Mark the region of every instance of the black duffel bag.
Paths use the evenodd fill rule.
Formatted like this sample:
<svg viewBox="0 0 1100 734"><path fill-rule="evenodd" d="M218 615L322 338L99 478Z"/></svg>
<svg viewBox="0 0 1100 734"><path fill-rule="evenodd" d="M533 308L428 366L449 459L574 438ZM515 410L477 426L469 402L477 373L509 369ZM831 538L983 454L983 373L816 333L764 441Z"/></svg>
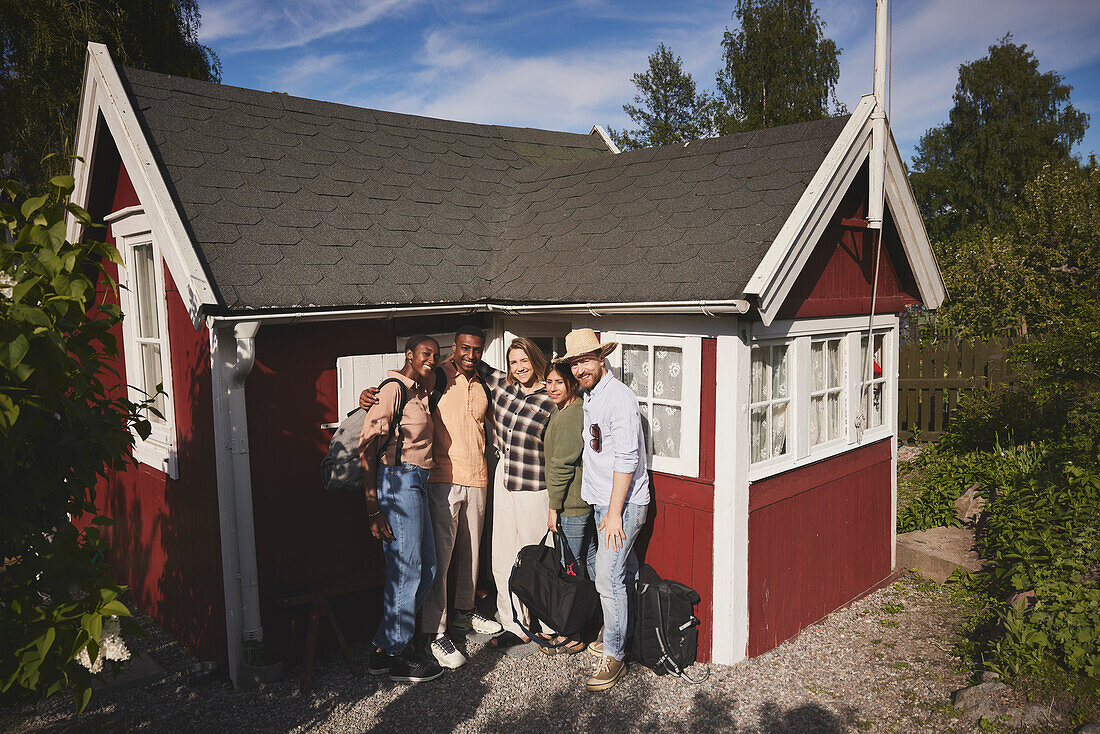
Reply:
<svg viewBox="0 0 1100 734"><path fill-rule="evenodd" d="M564 638L577 638L595 628L597 615L601 612L600 599L593 580L575 572L567 571L560 561L563 552L571 570L580 568L568 545L558 533L549 530L538 544L523 547L518 554L509 579L513 616L524 634L543 647L556 647L566 643L550 643L524 627L515 608L515 598L519 599L527 608L533 621L537 620ZM554 537L554 545L545 545L547 537Z"/></svg>
<svg viewBox="0 0 1100 734"><path fill-rule="evenodd" d="M642 565L635 589L635 617L632 653L634 660L650 668L659 675L671 674L691 683L702 683L709 675L709 671L697 680L684 673L696 660L699 619L694 615L694 606L700 602L700 597L694 589L682 583L661 578L651 566Z"/></svg>

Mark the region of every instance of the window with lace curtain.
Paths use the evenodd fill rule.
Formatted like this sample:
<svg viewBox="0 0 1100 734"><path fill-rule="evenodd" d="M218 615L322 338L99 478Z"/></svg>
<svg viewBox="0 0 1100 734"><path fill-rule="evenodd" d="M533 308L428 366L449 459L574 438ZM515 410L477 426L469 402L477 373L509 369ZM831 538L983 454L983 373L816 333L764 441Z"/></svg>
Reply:
<svg viewBox="0 0 1100 734"><path fill-rule="evenodd" d="M696 337L666 337L632 334L606 334L601 338L606 341L618 341L621 346L610 356L618 377L637 395L652 469L687 476L696 476L698 471L699 381L701 340Z"/></svg>
<svg viewBox="0 0 1100 734"><path fill-rule="evenodd" d="M810 345L810 445L815 446L843 438L846 430L845 415L845 364L842 338L813 340Z"/></svg>
<svg viewBox="0 0 1100 734"><path fill-rule="evenodd" d="M751 433L751 461L755 463L787 454L789 447L789 421L791 396L788 363L789 346L782 344L770 345L757 345L752 348L751 365L750 415Z"/></svg>

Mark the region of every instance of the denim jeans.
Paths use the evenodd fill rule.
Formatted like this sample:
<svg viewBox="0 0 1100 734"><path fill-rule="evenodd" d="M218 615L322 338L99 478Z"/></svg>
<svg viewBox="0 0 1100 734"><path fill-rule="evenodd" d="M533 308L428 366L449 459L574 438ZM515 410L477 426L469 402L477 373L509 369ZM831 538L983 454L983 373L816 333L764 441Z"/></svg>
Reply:
<svg viewBox="0 0 1100 734"><path fill-rule="evenodd" d="M561 528L561 533L570 550L582 568L586 569L588 578L595 579L596 535L592 512L579 516L567 516L559 513L558 517ZM565 563L564 552L562 556L563 566Z"/></svg>
<svg viewBox="0 0 1100 734"><path fill-rule="evenodd" d="M394 466L380 465L378 469L377 488L379 509L387 519L395 539L383 543L386 579L383 594L383 611L381 621L374 637L374 644L390 655L401 654L413 638L417 613L431 589L436 571L434 537L429 513L426 489L428 470L406 463Z"/></svg>
<svg viewBox="0 0 1100 734"><path fill-rule="evenodd" d="M648 505L638 505L627 503L622 510L623 529L626 537L621 548L606 547L602 535L597 530L597 549L595 561L595 581L597 590L601 597L604 625L603 637L604 655L621 661L624 657L626 639L630 636L633 619L630 609L630 594L638 575L638 564L634 549L635 542L646 520ZM594 506L594 520L597 528L610 510L608 506Z"/></svg>

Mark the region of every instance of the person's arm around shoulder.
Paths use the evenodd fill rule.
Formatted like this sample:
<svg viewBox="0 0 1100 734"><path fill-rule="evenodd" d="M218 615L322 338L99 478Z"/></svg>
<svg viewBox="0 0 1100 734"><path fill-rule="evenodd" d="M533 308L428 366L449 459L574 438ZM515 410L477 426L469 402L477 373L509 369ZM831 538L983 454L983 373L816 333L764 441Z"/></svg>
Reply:
<svg viewBox="0 0 1100 734"><path fill-rule="evenodd" d="M494 368L483 360L479 360L476 364L475 368L479 377L490 389L494 394L499 390L504 389L506 382L506 376L504 372Z"/></svg>
<svg viewBox="0 0 1100 734"><path fill-rule="evenodd" d="M583 428L583 411L575 406L571 406L553 418L553 445L546 445L546 479L550 507L548 519L548 528L554 530L557 526L557 514L563 510L568 490L579 470L584 445ZM550 438L550 428L546 437Z"/></svg>
<svg viewBox="0 0 1100 734"><path fill-rule="evenodd" d="M401 394L399 385L391 383L379 392L376 388L377 397L375 403L367 412L360 437L359 448L361 465L363 469L364 491L368 515L368 527L373 537L386 541L394 539L392 530L385 515L381 513L377 496L377 486L378 450L381 443L391 432L393 420L398 411Z"/></svg>

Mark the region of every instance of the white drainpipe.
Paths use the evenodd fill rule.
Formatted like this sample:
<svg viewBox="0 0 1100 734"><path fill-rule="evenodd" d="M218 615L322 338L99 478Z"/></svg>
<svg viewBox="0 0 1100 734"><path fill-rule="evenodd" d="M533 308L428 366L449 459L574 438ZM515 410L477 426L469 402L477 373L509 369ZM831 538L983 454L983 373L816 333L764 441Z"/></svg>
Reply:
<svg viewBox="0 0 1100 734"><path fill-rule="evenodd" d="M245 641L264 641L260 614L258 576L252 496L247 415L244 384L255 363L255 337L261 324L257 321L236 322L233 331L236 343L236 361L230 369L228 390L229 412L229 434L232 456L232 469L236 515L236 528L242 608L242 636Z"/></svg>
<svg viewBox="0 0 1100 734"><path fill-rule="evenodd" d="M876 0L876 16L874 58L874 90L875 107L871 115L872 125L872 144L869 166L869 201L867 217L870 229L881 230L884 216L884 185L887 137L886 98L888 52L887 43L888 13L888 0Z"/></svg>

